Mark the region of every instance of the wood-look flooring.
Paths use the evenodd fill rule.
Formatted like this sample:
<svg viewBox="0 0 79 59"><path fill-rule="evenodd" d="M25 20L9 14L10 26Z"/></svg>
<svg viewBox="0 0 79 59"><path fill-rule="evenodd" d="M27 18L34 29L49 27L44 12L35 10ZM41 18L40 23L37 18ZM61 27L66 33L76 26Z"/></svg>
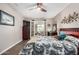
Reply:
<svg viewBox="0 0 79 59"><path fill-rule="evenodd" d="M27 42L27 40L23 41L17 44L13 47L7 51L2 54L3 55L18 55L20 51L24 46Z"/></svg>

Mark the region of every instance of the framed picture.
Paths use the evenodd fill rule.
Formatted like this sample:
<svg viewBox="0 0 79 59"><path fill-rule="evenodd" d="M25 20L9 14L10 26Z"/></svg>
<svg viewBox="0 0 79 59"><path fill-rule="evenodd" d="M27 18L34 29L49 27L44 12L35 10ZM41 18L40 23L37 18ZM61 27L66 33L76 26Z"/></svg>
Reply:
<svg viewBox="0 0 79 59"><path fill-rule="evenodd" d="M57 24L53 24L53 32L57 32Z"/></svg>
<svg viewBox="0 0 79 59"><path fill-rule="evenodd" d="M14 16L11 15L1 10L0 11L0 24L3 25L7 25L14 26Z"/></svg>

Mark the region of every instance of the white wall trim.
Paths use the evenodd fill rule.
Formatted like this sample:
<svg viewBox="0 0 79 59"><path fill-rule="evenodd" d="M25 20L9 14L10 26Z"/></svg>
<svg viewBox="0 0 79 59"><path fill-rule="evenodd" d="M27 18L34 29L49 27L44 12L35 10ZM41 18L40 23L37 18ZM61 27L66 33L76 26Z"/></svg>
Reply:
<svg viewBox="0 0 79 59"><path fill-rule="evenodd" d="M7 48L5 49L1 52L0 51L0 55L5 52L9 49L11 48L22 41L22 40L19 41L13 44Z"/></svg>

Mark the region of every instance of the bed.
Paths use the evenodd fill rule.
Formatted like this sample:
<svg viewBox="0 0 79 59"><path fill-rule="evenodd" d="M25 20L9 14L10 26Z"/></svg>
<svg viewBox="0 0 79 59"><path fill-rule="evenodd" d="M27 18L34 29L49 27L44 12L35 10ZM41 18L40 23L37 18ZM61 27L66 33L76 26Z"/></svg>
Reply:
<svg viewBox="0 0 79 59"><path fill-rule="evenodd" d="M60 33L62 31L66 33L66 35L72 36L78 38L79 40L79 28L60 28ZM78 56L79 54L79 45L77 48L78 52Z"/></svg>
<svg viewBox="0 0 79 59"><path fill-rule="evenodd" d="M22 48L19 54L22 55L77 55L78 50L77 49L78 45L79 47L79 42L78 38L76 38L72 36L66 36L65 40L61 41L56 38L52 36L35 36L37 37L32 37L30 41L28 41L28 43L24 46L23 50Z"/></svg>

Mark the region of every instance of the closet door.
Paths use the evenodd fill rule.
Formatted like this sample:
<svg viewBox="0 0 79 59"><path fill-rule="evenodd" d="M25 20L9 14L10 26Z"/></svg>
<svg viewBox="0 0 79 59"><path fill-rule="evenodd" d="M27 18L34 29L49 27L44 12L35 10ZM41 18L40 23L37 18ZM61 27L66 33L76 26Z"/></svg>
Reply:
<svg viewBox="0 0 79 59"><path fill-rule="evenodd" d="M23 21L23 40L29 40L30 38L30 22L28 21Z"/></svg>

